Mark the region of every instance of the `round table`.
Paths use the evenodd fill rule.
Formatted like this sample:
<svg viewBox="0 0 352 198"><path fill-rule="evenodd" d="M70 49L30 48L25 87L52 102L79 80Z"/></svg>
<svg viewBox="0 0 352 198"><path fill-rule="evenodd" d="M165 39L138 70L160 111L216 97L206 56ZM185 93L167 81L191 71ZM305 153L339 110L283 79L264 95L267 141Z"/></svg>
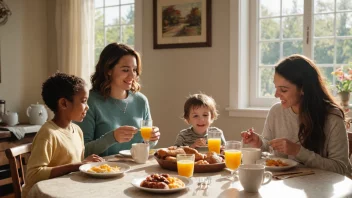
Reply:
<svg viewBox="0 0 352 198"><path fill-rule="evenodd" d="M273 180L268 184L261 187L258 193L245 193L239 181L229 180L227 177L230 173L226 170L214 173L195 173L192 178L193 184L186 190L170 194L155 194L143 191L136 188L131 185L131 181L135 178L145 177L150 174L155 173L160 173L177 174L177 172L170 171L160 168L155 159L151 158L144 164L137 164L130 158L119 158L110 157L108 161L116 161L131 165L131 170L120 177L100 179L92 177L80 172L76 172L60 177L39 182L33 186L27 197L63 197L67 198L86 197L120 197L146 197L144 198L152 197L154 198L167 196L168 198L179 197L189 197L193 196L197 187L198 178L212 176L212 182L208 190L208 197L281 197L352 197L352 180L339 174L317 169L313 169L315 174L303 176L282 180ZM203 196L203 190L198 190L196 197Z"/></svg>

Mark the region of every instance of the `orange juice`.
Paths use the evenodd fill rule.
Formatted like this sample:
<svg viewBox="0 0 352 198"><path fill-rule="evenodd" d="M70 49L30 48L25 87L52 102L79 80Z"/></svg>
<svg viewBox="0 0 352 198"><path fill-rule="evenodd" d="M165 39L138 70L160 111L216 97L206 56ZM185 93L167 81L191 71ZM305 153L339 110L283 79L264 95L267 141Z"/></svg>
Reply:
<svg viewBox="0 0 352 198"><path fill-rule="evenodd" d="M241 156L242 154L240 150L225 150L225 161L226 167L232 170L234 170L238 168L241 163Z"/></svg>
<svg viewBox="0 0 352 198"><path fill-rule="evenodd" d="M141 130L141 135L144 140L149 141L151 137L152 131L152 127L141 127L140 132Z"/></svg>
<svg viewBox="0 0 352 198"><path fill-rule="evenodd" d="M194 161L188 160L181 160L177 161L177 163L178 175L182 176L189 177L193 176L194 166Z"/></svg>
<svg viewBox="0 0 352 198"><path fill-rule="evenodd" d="M209 138L208 141L208 149L209 151L213 151L217 153L217 154L221 154L220 153L221 139L215 138Z"/></svg>

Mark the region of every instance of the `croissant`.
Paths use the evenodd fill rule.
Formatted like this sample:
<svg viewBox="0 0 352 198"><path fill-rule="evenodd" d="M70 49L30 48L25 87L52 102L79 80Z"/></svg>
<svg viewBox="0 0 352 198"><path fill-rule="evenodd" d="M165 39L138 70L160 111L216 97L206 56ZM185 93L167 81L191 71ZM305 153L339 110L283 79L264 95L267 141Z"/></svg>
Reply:
<svg viewBox="0 0 352 198"><path fill-rule="evenodd" d="M171 146L167 148L170 150L175 150L179 147L175 146Z"/></svg>
<svg viewBox="0 0 352 198"><path fill-rule="evenodd" d="M205 160L198 160L200 161L196 161L195 164L196 165L205 165L210 164Z"/></svg>
<svg viewBox="0 0 352 198"><path fill-rule="evenodd" d="M174 150L167 150L167 156L171 156L176 157L178 153L179 154L186 154L184 150L182 148L178 148Z"/></svg>
<svg viewBox="0 0 352 198"><path fill-rule="evenodd" d="M174 162L178 162L177 161L176 157L170 156L166 156L165 159L166 160Z"/></svg>
<svg viewBox="0 0 352 198"><path fill-rule="evenodd" d="M195 161L203 160L205 157L203 154L199 153L196 149L188 147L189 146L186 146L182 147L186 154L195 154Z"/></svg>
<svg viewBox="0 0 352 198"><path fill-rule="evenodd" d="M184 146L182 147L186 154L195 154L199 152L195 149L188 146Z"/></svg>

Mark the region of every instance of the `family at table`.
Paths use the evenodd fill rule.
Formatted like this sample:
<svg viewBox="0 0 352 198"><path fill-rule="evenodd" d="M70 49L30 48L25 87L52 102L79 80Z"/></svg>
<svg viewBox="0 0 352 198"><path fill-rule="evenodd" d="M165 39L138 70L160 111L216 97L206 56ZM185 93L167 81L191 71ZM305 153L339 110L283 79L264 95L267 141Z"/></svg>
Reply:
<svg viewBox="0 0 352 198"><path fill-rule="evenodd" d="M26 197L32 186L40 181L62 176L78 170L82 164L105 161L102 157L117 154L123 150L130 150L133 143L142 143L148 141L150 149L156 146L161 134L157 126L150 126L151 129L148 138L139 132L142 120L152 120L147 97L140 92L141 87L139 79L142 73L142 65L139 53L124 44L112 43L104 48L95 68L95 72L91 77L92 89L88 91L86 82L78 77L61 73L55 73L44 82L42 88L42 97L45 103L55 114L53 119L46 122L38 132L33 141L31 155L27 164L26 183L23 188L22 197ZM275 95L281 102L272 106L267 116L262 134L258 133L251 129L241 133L243 143L265 151L273 150L281 157L292 159L308 167L316 168L352 177L352 168L348 153L348 142L345 124L345 113L325 86L321 73L313 61L302 55L292 55L279 62L275 68L274 81L276 90ZM220 135L220 145L225 146L226 141L222 130L212 125L218 116L214 99L206 94L192 94L184 104L184 120L191 127L181 130L175 139L174 146L187 146L194 148L208 146L208 135L217 131Z"/></svg>

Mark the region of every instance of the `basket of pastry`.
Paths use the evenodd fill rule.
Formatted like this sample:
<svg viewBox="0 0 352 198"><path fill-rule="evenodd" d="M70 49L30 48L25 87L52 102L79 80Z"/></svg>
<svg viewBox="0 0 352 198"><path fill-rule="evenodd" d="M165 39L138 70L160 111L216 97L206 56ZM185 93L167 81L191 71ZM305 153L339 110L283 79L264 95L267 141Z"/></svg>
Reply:
<svg viewBox="0 0 352 198"><path fill-rule="evenodd" d="M208 152L205 154L200 153L195 149L185 146L181 147L171 146L172 147L158 149L155 153L154 156L157 161L162 168L174 171L177 171L177 160L176 158L177 154L195 154L195 159L194 172L198 173L209 172L215 172L223 170L225 167L224 158L222 155L218 155L214 152Z"/></svg>

